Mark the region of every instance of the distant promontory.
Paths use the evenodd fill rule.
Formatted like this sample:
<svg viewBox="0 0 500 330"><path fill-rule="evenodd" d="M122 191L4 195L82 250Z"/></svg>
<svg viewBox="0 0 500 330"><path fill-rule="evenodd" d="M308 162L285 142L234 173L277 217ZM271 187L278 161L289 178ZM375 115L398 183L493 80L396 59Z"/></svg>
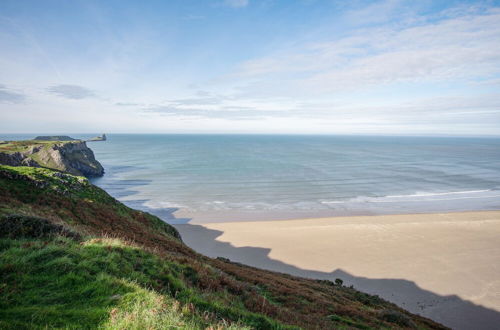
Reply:
<svg viewBox="0 0 500 330"><path fill-rule="evenodd" d="M101 134L103 135L92 138L88 140L89 142L100 141L106 141L107 139L106 135L105 134Z"/></svg>
<svg viewBox="0 0 500 330"><path fill-rule="evenodd" d="M75 139L68 136L38 136L34 138L34 140L39 141L75 141L79 139Z"/></svg>

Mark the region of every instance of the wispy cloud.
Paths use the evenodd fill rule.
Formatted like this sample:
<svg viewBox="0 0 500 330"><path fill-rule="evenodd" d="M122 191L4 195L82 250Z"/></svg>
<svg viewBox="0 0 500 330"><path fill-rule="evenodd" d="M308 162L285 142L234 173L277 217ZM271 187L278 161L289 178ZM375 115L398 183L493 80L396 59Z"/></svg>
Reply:
<svg viewBox="0 0 500 330"><path fill-rule="evenodd" d="M90 98L96 97L96 94L91 90L81 86L75 85L71 85L64 84L52 86L47 89L49 92L64 98L75 100Z"/></svg>
<svg viewBox="0 0 500 330"><path fill-rule="evenodd" d="M277 117L288 116L290 115L282 111L257 109L250 107L226 106L213 109L195 108L182 107L171 105L166 106L157 106L144 109L145 113L150 113L170 116L179 117L205 118L208 119L225 119L232 120L259 119L271 117Z"/></svg>
<svg viewBox="0 0 500 330"><path fill-rule="evenodd" d="M73 4L66 9L79 20L70 23L59 19L61 13L41 4L25 7L13 4L9 19L0 18L0 69L4 86L0 84L0 129L9 129L31 117L46 121L52 127L66 128L64 122L73 119L60 114L84 112L91 115L74 121L77 128L84 119L91 128L98 122L124 130L144 131L199 130L217 132L228 129L264 132L308 132L339 133L376 132L380 133L445 131L456 133L500 134L500 97L496 91L500 83L500 14L499 6L487 0L435 4L429 1L392 0L341 2L303 0L250 2L246 0L214 0L195 7L186 2L157 4L143 12L135 3L115 12L127 19L110 21L108 13L116 7L100 3ZM107 117L106 123L94 119Z"/></svg>
<svg viewBox="0 0 500 330"><path fill-rule="evenodd" d="M25 96L25 95L20 93L9 90L5 85L0 84L0 102L5 103L20 103L24 101L26 97Z"/></svg>
<svg viewBox="0 0 500 330"><path fill-rule="evenodd" d="M367 87L409 82L436 82L456 80L467 82L500 74L500 10L492 9L474 16L467 13L459 17L446 18L436 22L429 22L403 27L384 26L367 30L359 30L347 37L335 40L304 44L291 51L280 52L274 55L248 61L244 63L235 77L251 81L246 88L253 92L264 91L268 93L272 90L280 94L287 91L322 93L332 93L360 89Z"/></svg>
<svg viewBox="0 0 500 330"><path fill-rule="evenodd" d="M351 24L362 25L385 22L390 20L396 13L401 14L400 10L402 6L405 6L405 11L409 11L409 3L401 0L388 0L384 1L377 1L372 3L365 6L361 9L358 8L347 11L345 15L345 20Z"/></svg>
<svg viewBox="0 0 500 330"><path fill-rule="evenodd" d="M198 90L192 97L177 99L167 101L172 104L179 105L205 105L203 106L212 105L218 105L223 103L223 102L231 99L232 98L226 95L217 94L201 90Z"/></svg>
<svg viewBox="0 0 500 330"><path fill-rule="evenodd" d="M217 97L197 97L193 98L181 99L171 100L170 102L175 104L182 105L213 105L222 103L222 99Z"/></svg>
<svg viewBox="0 0 500 330"><path fill-rule="evenodd" d="M224 0L224 4L227 6L234 8L240 8L248 6L249 2L249 0Z"/></svg>
<svg viewBox="0 0 500 330"><path fill-rule="evenodd" d="M141 103L129 102L116 102L115 104L116 106L125 107L136 107L143 106L145 105Z"/></svg>

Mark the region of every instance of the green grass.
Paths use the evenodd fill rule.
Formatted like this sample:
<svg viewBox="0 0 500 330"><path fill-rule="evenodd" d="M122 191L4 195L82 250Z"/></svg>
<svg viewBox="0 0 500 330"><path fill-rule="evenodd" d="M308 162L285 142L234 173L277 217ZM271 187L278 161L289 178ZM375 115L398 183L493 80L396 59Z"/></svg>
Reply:
<svg viewBox="0 0 500 330"><path fill-rule="evenodd" d="M117 239L90 239L80 242L65 238L58 237L51 241L18 239L0 239L0 246L0 329L55 328L82 328L91 329L99 327L110 329L170 329L176 327L191 329L203 329L212 324L239 329L244 327L213 316L204 319L204 314L198 311L192 303L179 301L170 294L173 289L188 290L180 284L169 287L169 275L179 271L173 265L163 261L159 258L136 247L128 245ZM185 291L183 296L190 296Z"/></svg>
<svg viewBox="0 0 500 330"><path fill-rule="evenodd" d="M49 206L47 212L66 212L70 207L76 210L68 215L66 221L73 224L77 218L90 217L97 218L93 211L109 211L108 220L119 215L121 223L125 219L130 221L139 214L147 221L148 229L179 239L179 234L174 228L158 218L149 214L136 211L117 201L103 190L91 184L87 178L63 173L46 168L24 167L16 167L0 165L0 197L9 195L13 195L17 199L29 205L36 201L42 199L44 204ZM21 213L19 209L12 210L12 203L0 203L0 214ZM63 195L55 199L60 205L51 205L45 196L53 193ZM30 213L34 211L27 209L25 213ZM38 189L33 189L33 185L37 185ZM23 180L16 180L19 176ZM7 180L1 177L10 177ZM63 201L67 204L62 205Z"/></svg>
<svg viewBox="0 0 500 330"><path fill-rule="evenodd" d="M370 329L370 327L361 323L353 321L348 318L345 317L341 317L337 315L331 315L330 318L331 319L342 324L344 324L350 327L360 329Z"/></svg>
<svg viewBox="0 0 500 330"><path fill-rule="evenodd" d="M22 152L27 151L29 147L36 146L40 146L44 148L48 148L58 143L61 143L61 141L53 141L31 140L25 140L23 141L5 141L4 143L0 143L0 152L12 153L17 152ZM73 142L71 141L64 141L64 143Z"/></svg>

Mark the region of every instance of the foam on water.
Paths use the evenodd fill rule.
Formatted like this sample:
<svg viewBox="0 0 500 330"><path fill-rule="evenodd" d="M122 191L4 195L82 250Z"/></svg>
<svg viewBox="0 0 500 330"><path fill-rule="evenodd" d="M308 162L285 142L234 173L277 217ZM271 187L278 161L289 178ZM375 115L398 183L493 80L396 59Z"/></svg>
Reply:
<svg viewBox="0 0 500 330"><path fill-rule="evenodd" d="M271 214L301 212L301 216L314 215L319 211L323 214L398 213L500 209L500 138L360 137L336 136L262 136L240 135L117 135L109 134L108 141L88 143L106 169L106 176L93 181L122 201L147 209L179 209L200 215L214 211L235 213L261 211ZM77 139L87 137L74 134Z"/></svg>

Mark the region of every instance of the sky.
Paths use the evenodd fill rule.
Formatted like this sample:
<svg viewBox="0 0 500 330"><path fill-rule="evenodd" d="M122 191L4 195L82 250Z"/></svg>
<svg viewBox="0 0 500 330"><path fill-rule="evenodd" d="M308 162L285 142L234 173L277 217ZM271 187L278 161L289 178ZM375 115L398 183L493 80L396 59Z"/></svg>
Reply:
<svg viewBox="0 0 500 330"><path fill-rule="evenodd" d="M181 0L161 1L92 0L54 1L1 0L0 5L0 133L187 133L335 134L500 136L500 1L406 0L361 1L301 0Z"/></svg>

